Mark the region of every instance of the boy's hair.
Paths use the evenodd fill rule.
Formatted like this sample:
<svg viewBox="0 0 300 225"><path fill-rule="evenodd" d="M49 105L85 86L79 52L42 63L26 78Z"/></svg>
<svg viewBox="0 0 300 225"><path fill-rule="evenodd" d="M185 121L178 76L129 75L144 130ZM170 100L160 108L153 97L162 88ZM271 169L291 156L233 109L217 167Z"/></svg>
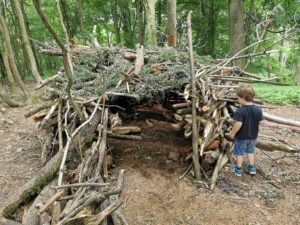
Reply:
<svg viewBox="0 0 300 225"><path fill-rule="evenodd" d="M237 90L236 92L237 96L249 102L252 102L255 96L255 93L252 87L250 86L240 86Z"/></svg>

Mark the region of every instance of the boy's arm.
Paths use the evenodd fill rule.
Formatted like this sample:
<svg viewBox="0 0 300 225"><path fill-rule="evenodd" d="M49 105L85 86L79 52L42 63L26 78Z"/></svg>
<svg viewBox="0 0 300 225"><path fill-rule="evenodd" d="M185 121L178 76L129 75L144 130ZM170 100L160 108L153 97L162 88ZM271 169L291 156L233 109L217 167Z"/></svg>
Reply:
<svg viewBox="0 0 300 225"><path fill-rule="evenodd" d="M229 138L233 140L234 140L234 138L236 134L240 129L242 126L242 122L238 121L237 120L234 124L234 125L229 134Z"/></svg>

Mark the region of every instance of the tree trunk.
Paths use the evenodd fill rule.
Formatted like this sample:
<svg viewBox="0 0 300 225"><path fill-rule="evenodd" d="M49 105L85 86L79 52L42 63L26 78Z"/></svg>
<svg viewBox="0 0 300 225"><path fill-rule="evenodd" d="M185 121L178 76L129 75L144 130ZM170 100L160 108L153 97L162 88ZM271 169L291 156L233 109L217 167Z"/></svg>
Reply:
<svg viewBox="0 0 300 225"><path fill-rule="evenodd" d="M3 63L7 77L7 79L10 85L12 91L15 92L16 86L16 85L11 68L9 62L9 60L7 50L7 46L6 48L5 43L3 40L3 50L2 55Z"/></svg>
<svg viewBox="0 0 300 225"><path fill-rule="evenodd" d="M130 5L128 1L124 0L119 0L119 5L121 12L121 20L123 24L124 38L125 46L129 48L134 48L135 42L134 44L135 36L135 31L134 33L135 27L135 23L134 18L135 20L134 12Z"/></svg>
<svg viewBox="0 0 300 225"><path fill-rule="evenodd" d="M286 27L285 26L284 31L282 36L283 40L282 38L281 45L282 49L286 49L288 45L288 40L287 38L288 36ZM283 66L287 65L286 64L287 55L285 51L280 50L279 57L279 63Z"/></svg>
<svg viewBox="0 0 300 225"><path fill-rule="evenodd" d="M245 48L245 43L244 22L244 17L245 17L243 0L229 0L229 40L230 56L234 55L241 50ZM241 59L233 62L234 66L239 66L237 67L243 68L245 63L243 59ZM243 52L240 54L243 55Z"/></svg>
<svg viewBox="0 0 300 225"><path fill-rule="evenodd" d="M18 0L12 0L14 7L15 13L18 19L19 27L20 27L21 35L23 43L25 46L25 48L28 58L31 68L32 75L33 75L37 83L40 83L42 80L37 65L37 63L34 56L33 51L30 44L27 32L25 23L20 4Z"/></svg>
<svg viewBox="0 0 300 225"><path fill-rule="evenodd" d="M168 8L168 45L172 47L176 47L176 29L177 25L176 16L176 0L168 0L167 4Z"/></svg>
<svg viewBox="0 0 300 225"><path fill-rule="evenodd" d="M163 6L165 3L165 1L163 0L158 0L157 3L157 33L156 31L157 35L158 46L164 46L164 34L161 32L163 32L162 25L162 12Z"/></svg>
<svg viewBox="0 0 300 225"><path fill-rule="evenodd" d="M78 12L79 21L79 25L82 37L83 43L83 45L86 45L86 38L84 29L83 20L83 9L82 0L77 0Z"/></svg>
<svg viewBox="0 0 300 225"><path fill-rule="evenodd" d="M157 48L156 29L155 9L155 6L156 0L145 0L146 15L147 23L146 27L147 37L148 46L150 49L154 49Z"/></svg>
<svg viewBox="0 0 300 225"><path fill-rule="evenodd" d="M112 16L114 27L116 39L117 44L120 44L121 42L120 28L119 25L120 20L118 16L117 9L117 4L116 0L111 0L110 3L111 10Z"/></svg>
<svg viewBox="0 0 300 225"><path fill-rule="evenodd" d="M144 7L143 0L136 0L137 17L138 21L138 41L140 45L144 45Z"/></svg>
<svg viewBox="0 0 300 225"><path fill-rule="evenodd" d="M295 72L294 81L296 85L300 85L300 55L297 60L296 66L295 68Z"/></svg>
<svg viewBox="0 0 300 225"><path fill-rule="evenodd" d="M5 45L8 56L10 67L12 71L14 78L14 79L23 92L26 97L26 95L25 86L21 78L20 74L18 70L14 56L10 39L9 33L6 22L4 16L3 1L0 1L0 33L2 34L3 42L5 42Z"/></svg>
<svg viewBox="0 0 300 225"><path fill-rule="evenodd" d="M248 15L246 19L245 17L245 46L249 46L251 43L251 35L255 29L254 28L256 24L255 17L256 19L256 0L251 0L250 3L249 9L247 15Z"/></svg>

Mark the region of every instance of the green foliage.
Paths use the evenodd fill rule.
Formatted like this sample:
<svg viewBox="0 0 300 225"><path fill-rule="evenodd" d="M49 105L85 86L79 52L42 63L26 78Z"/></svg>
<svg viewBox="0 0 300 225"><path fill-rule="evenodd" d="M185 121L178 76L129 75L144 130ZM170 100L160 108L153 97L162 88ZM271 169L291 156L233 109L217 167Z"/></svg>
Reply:
<svg viewBox="0 0 300 225"><path fill-rule="evenodd" d="M280 64L277 58L279 57L276 53L276 57L263 57L255 59L248 69L249 72L256 74L264 78L274 77L278 77L280 82L285 82L283 83L291 84L293 83L292 78L293 80L293 70L288 68L287 67Z"/></svg>
<svg viewBox="0 0 300 225"><path fill-rule="evenodd" d="M293 104L298 105L296 104L300 104L300 87L298 86L279 86L264 84L255 84L253 85L252 85L255 91L256 95L264 101L268 103L280 105Z"/></svg>

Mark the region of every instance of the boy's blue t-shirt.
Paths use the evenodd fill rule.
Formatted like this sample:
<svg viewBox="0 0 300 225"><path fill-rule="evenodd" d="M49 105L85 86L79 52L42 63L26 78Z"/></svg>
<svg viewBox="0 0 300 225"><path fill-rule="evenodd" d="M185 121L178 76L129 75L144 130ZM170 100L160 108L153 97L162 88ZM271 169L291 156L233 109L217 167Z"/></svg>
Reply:
<svg viewBox="0 0 300 225"><path fill-rule="evenodd" d="M255 105L243 105L242 107L238 108L233 118L236 121L242 122L242 126L238 132L237 133L235 137L240 140L247 140L256 139L258 136L259 126L259 122L263 120L263 114L262 109Z"/></svg>

